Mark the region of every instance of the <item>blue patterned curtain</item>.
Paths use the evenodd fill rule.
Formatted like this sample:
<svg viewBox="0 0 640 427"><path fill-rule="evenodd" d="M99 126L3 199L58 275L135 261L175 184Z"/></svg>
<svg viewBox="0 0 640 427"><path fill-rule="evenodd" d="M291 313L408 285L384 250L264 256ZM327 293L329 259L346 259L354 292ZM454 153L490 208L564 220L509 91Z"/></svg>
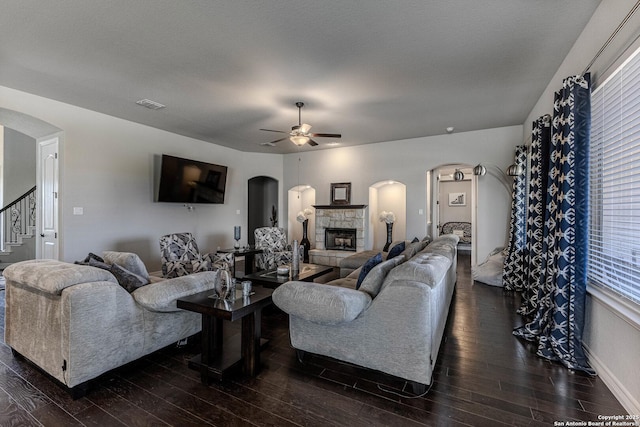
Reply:
<svg viewBox="0 0 640 427"><path fill-rule="evenodd" d="M523 290L526 278L524 273L526 254L526 242L527 238L526 229L526 179L527 161L527 151L526 146L517 146L515 154L515 164L522 172L514 178L512 189L512 204L509 237L509 242L503 268L503 279L504 289L509 291L516 290L520 291Z"/></svg>
<svg viewBox="0 0 640 427"><path fill-rule="evenodd" d="M545 115L533 122L532 131L532 140L530 158L530 169L527 218L527 244L525 253L524 282L524 288L522 292L522 304L517 313L530 317L537 309L538 283L541 273L540 269L542 256L544 216L544 204L546 199L549 164L549 148L551 136L551 115Z"/></svg>
<svg viewBox="0 0 640 427"><path fill-rule="evenodd" d="M538 306L533 320L514 331L514 335L538 343L537 355L551 360L558 361L570 369L583 371L595 375L587 362L582 345L586 288L586 274L588 223L588 160L590 133L590 78L588 74L583 77L576 76L565 79L561 91L555 95L546 202L545 204L541 274L538 285Z"/></svg>

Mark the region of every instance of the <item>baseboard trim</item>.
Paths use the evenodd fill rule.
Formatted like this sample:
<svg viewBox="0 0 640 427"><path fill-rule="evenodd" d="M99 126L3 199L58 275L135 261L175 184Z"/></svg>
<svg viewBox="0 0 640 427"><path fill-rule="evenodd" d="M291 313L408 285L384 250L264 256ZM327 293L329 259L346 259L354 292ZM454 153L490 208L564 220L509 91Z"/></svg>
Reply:
<svg viewBox="0 0 640 427"><path fill-rule="evenodd" d="M624 386L598 357L585 345L583 345L588 357L589 362L596 371L598 375L616 398L629 414L640 414L640 402L630 394Z"/></svg>

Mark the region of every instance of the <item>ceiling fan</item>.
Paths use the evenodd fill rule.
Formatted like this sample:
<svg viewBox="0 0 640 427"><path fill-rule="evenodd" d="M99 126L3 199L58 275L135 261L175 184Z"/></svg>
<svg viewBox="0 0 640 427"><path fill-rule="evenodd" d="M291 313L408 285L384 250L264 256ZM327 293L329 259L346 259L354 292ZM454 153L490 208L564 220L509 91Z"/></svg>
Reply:
<svg viewBox="0 0 640 427"><path fill-rule="evenodd" d="M259 129L264 131L288 134L288 136L269 142L261 143L261 145L270 146L274 146L278 142L288 139L296 145L301 146L307 143L311 146L315 146L319 144L311 138L320 137L341 138L341 134L317 133L310 133L311 125L301 122L301 110L305 103L298 101L295 104L299 111L299 120L298 125L292 126L291 131L285 131L266 129Z"/></svg>

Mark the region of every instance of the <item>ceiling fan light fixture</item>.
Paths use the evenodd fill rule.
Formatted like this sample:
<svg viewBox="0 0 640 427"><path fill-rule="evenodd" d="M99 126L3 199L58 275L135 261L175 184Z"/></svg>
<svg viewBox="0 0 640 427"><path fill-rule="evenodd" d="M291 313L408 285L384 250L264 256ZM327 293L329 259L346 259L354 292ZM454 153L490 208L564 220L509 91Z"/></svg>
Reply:
<svg viewBox="0 0 640 427"><path fill-rule="evenodd" d="M298 146L302 146L308 142L309 140L309 138L305 136L299 135L295 135L297 136L292 136L289 138L291 142Z"/></svg>
<svg viewBox="0 0 640 427"><path fill-rule="evenodd" d="M302 124L301 124L298 130L300 132L304 134L307 134L310 130L312 126L308 124L304 123Z"/></svg>

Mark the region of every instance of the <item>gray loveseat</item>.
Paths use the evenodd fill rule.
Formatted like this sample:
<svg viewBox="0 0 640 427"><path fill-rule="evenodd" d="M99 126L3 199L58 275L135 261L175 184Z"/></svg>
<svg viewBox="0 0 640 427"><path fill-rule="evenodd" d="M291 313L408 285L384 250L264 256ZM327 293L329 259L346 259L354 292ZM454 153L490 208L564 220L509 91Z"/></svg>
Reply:
<svg viewBox="0 0 640 427"><path fill-rule="evenodd" d="M141 287L130 293L121 286L109 271L91 266L73 264L51 260L32 260L13 264L4 271L6 282L5 341L14 351L28 359L70 389L73 396L78 397L86 392L88 381L106 372L201 331L201 318L199 314L178 309L176 303L177 298L213 288L219 275L211 271L166 280L149 276L144 265L135 254L118 252L105 252L104 261L114 263L150 280L151 284Z"/></svg>
<svg viewBox="0 0 640 427"><path fill-rule="evenodd" d="M274 290L273 302L290 316L290 335L292 346L302 354L306 352L323 355L396 376L409 381L417 394L424 392L430 383L443 334L456 281L457 251L458 236L446 235L436 239L426 247L420 242L408 246L404 253L377 265L367 274L359 289L354 289L360 270L356 270L348 276L325 284L291 281Z"/></svg>

